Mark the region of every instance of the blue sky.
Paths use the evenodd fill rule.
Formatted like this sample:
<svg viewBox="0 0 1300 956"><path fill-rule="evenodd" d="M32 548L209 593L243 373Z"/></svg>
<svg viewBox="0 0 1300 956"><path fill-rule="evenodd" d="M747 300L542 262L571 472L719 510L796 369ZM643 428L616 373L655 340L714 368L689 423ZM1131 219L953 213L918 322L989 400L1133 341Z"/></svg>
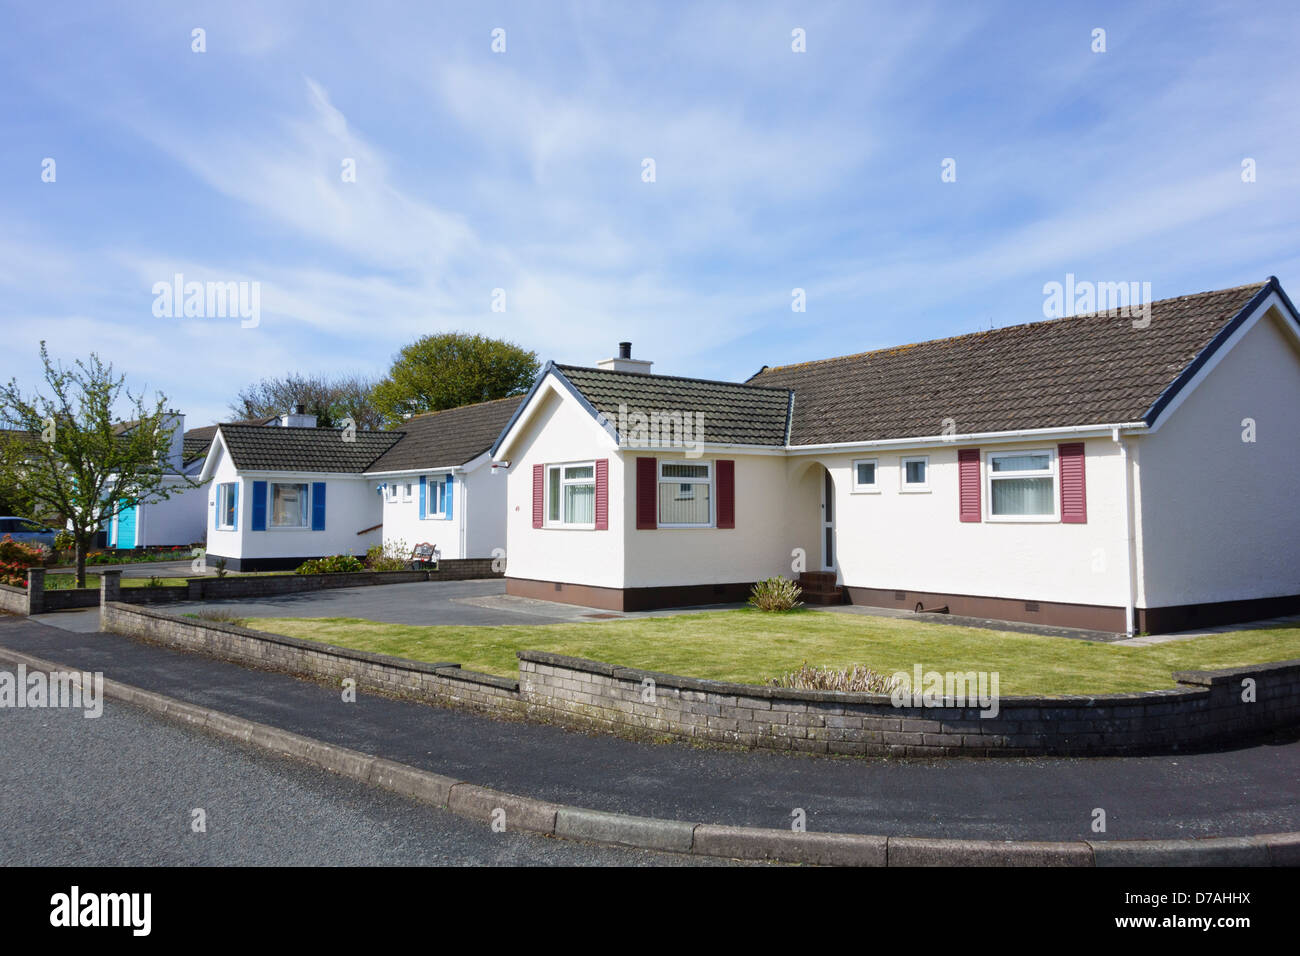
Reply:
<svg viewBox="0 0 1300 956"><path fill-rule="evenodd" d="M286 371L383 373L400 346L430 331L462 329L516 340L546 359L591 365L626 339L662 373L742 380L759 368L1042 319L1043 284L1065 279L1150 282L1156 299L1277 277L1295 298L1300 291L1300 66L1290 51L1300 23L1296 3L659 3L223 3L5 4L0 42L0 376L36 386L38 340L66 360L97 350L140 388L159 389L197 425L221 418L240 387ZM260 282L261 324L241 329L237 319L155 317L153 285L179 272L188 280ZM806 289L807 312L791 312L793 288ZM1242 159L1256 160L1256 182L1242 183ZM206 53L192 52L192 29L206 31ZM956 160L956 182L941 182L941 162ZM1092 52L1093 29L1106 30L1106 53ZM807 52L791 51L793 29L805 30ZM505 29L506 52L491 51L493 29ZM644 158L655 159L656 182L641 181ZM356 160L356 182L342 181L343 159ZM43 159L55 159L55 182L41 181ZM505 290L506 312L490 310L496 288Z"/></svg>

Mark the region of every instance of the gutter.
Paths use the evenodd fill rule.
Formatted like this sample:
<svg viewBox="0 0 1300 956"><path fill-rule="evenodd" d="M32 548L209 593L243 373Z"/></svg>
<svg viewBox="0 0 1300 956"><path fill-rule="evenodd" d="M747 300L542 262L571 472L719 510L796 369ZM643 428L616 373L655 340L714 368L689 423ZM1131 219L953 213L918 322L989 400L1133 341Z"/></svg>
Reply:
<svg viewBox="0 0 1300 956"><path fill-rule="evenodd" d="M965 444L973 442L1004 442L1028 439L1037 440L1079 437L1091 435L1104 435L1121 431L1131 433L1148 431L1147 422L1140 422L1101 424L1060 428L1022 429L996 432L927 436L910 438L799 445L787 445L785 450L792 453L816 453L826 451L843 451L881 449L901 447Z"/></svg>
<svg viewBox="0 0 1300 956"><path fill-rule="evenodd" d="M1116 427L1112 433L1112 439L1119 449L1123 476L1122 500L1123 548L1125 571L1126 592L1124 601L1126 633L1131 638L1135 633L1135 587L1133 549L1134 539L1130 509L1131 478L1129 448L1121 433L1120 427Z"/></svg>

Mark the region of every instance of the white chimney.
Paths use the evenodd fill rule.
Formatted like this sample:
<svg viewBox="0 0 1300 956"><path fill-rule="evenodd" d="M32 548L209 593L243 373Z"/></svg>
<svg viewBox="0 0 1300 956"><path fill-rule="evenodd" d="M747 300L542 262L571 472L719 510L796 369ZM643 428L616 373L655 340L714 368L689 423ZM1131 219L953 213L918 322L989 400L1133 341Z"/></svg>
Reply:
<svg viewBox="0 0 1300 956"><path fill-rule="evenodd" d="M653 362L645 360L631 359L631 342L619 342L619 353L617 357L600 360L596 365L601 369L619 372L628 372L649 374Z"/></svg>
<svg viewBox="0 0 1300 956"><path fill-rule="evenodd" d="M280 415L280 426L287 427L315 428L317 424L317 416L306 413L304 404L300 403L295 405L293 411Z"/></svg>
<svg viewBox="0 0 1300 956"><path fill-rule="evenodd" d="M161 424L162 429L172 429L166 461L168 472L176 474L183 474L184 462L184 442L185 420L184 414L174 410L168 410L162 415Z"/></svg>

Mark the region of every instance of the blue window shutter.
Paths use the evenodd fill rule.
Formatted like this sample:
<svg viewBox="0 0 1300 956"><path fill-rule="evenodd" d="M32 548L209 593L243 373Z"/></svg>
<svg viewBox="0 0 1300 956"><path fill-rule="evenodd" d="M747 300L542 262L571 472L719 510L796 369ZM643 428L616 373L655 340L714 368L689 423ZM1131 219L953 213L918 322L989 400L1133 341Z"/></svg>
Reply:
<svg viewBox="0 0 1300 956"><path fill-rule="evenodd" d="M265 531L267 527L267 505L268 485L267 481L253 481L253 493L251 527L251 531Z"/></svg>
<svg viewBox="0 0 1300 956"><path fill-rule="evenodd" d="M232 530L238 530L239 520L239 490L240 484L237 482L232 484L231 491L233 500L232 519Z"/></svg>
<svg viewBox="0 0 1300 956"><path fill-rule="evenodd" d="M454 476L450 475L446 477L444 494L445 516L450 521L453 517L453 498Z"/></svg>
<svg viewBox="0 0 1300 956"><path fill-rule="evenodd" d="M214 517L212 526L214 530L220 528L220 515L222 506L221 495L221 485L215 485L215 502L213 510Z"/></svg>
<svg viewBox="0 0 1300 956"><path fill-rule="evenodd" d="M324 531L326 527L326 482L313 482L312 486L311 517L311 531Z"/></svg>
<svg viewBox="0 0 1300 956"><path fill-rule="evenodd" d="M426 476L421 475L419 479L419 511L418 515L420 519L426 518L427 512L426 496L427 486Z"/></svg>

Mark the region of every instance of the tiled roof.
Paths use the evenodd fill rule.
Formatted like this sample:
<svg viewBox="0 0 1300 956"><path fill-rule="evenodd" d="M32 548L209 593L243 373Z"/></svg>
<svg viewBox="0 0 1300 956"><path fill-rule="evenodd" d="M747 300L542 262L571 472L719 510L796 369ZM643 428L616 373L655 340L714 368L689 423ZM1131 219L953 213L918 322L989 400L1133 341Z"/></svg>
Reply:
<svg viewBox="0 0 1300 956"><path fill-rule="evenodd" d="M1149 327L1135 328L1133 318L1103 313L1054 319L860 354L761 370L748 383L792 389L795 394L790 440L793 445L882 440L940 435L948 418L958 434L1135 422L1143 420L1159 397L1265 284L1250 285L1152 302Z"/></svg>
<svg viewBox="0 0 1300 956"><path fill-rule="evenodd" d="M183 461L187 465L205 456L211 444L211 437L191 437L188 432L183 440ZM215 434L215 425L212 430Z"/></svg>
<svg viewBox="0 0 1300 956"><path fill-rule="evenodd" d="M342 429L287 427L267 427L255 425L223 425L218 426L235 466L241 470L280 470L285 471L361 473L403 437L403 431L355 431L354 441L344 441Z"/></svg>
<svg viewBox="0 0 1300 956"><path fill-rule="evenodd" d="M183 462L187 465L205 456L220 425L215 424L188 429L183 434ZM231 425L270 425L279 421L278 416L263 418L238 420L224 424Z"/></svg>
<svg viewBox="0 0 1300 956"><path fill-rule="evenodd" d="M401 424L405 437L365 469L370 472L402 471L462 465L489 449L521 403L521 395L413 416Z"/></svg>
<svg viewBox="0 0 1300 956"><path fill-rule="evenodd" d="M698 413L702 416L703 442L781 446L785 443L789 398L787 387L765 387L767 383L745 384L561 365L554 368L597 410L618 427L620 404L625 406L628 414Z"/></svg>

